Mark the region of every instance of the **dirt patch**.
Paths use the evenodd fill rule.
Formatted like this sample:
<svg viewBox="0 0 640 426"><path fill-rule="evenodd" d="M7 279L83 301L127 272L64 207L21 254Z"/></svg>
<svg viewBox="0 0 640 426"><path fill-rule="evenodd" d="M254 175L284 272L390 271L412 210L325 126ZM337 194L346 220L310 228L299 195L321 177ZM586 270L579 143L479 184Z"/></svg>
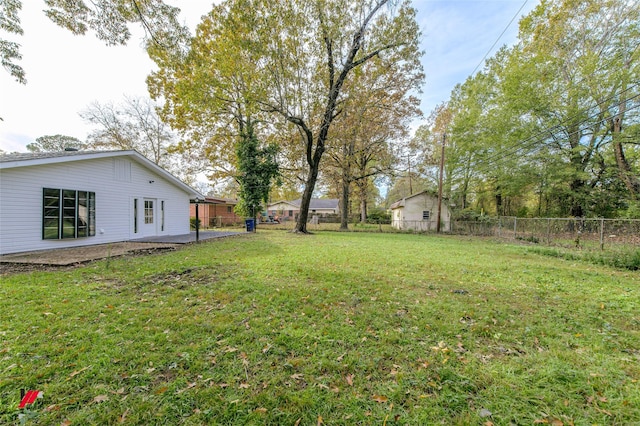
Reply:
<svg viewBox="0 0 640 426"><path fill-rule="evenodd" d="M140 255L158 252L175 250L181 244L121 242L117 243L71 248L11 254L0 257L0 275L4 275L23 272L38 271L74 267L94 260L127 255Z"/></svg>

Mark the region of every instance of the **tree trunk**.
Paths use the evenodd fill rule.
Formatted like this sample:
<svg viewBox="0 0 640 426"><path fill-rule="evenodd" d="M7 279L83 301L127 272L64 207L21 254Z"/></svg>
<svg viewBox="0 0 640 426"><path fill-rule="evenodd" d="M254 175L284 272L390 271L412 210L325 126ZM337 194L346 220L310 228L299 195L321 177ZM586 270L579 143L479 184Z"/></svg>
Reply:
<svg viewBox="0 0 640 426"><path fill-rule="evenodd" d="M626 111L626 102L620 102L618 114L612 121L612 135L614 152L617 166L620 177L629 191L633 200L636 200L640 194L640 179L634 174L628 161L624 153L624 148L620 139L622 128L622 123L623 117Z"/></svg>
<svg viewBox="0 0 640 426"><path fill-rule="evenodd" d="M571 193L570 202L570 215L574 217L584 217L584 210L582 205L581 194L584 194L585 182L580 179L573 179L570 184Z"/></svg>
<svg viewBox="0 0 640 426"><path fill-rule="evenodd" d="M341 217L340 230L348 230L349 201L350 184L349 177L349 172L346 167L343 170L342 182L341 205L340 213Z"/></svg>
<svg viewBox="0 0 640 426"><path fill-rule="evenodd" d="M368 189L368 179L361 179L358 183L360 202L360 220L362 224L366 223L367 217L367 209L368 205L367 204L368 192L367 187Z"/></svg>
<svg viewBox="0 0 640 426"><path fill-rule="evenodd" d="M299 233L308 233L307 228L308 215L310 203L317 179L319 166L319 160L309 166L309 172L305 184L305 188L301 200L300 211L294 232Z"/></svg>

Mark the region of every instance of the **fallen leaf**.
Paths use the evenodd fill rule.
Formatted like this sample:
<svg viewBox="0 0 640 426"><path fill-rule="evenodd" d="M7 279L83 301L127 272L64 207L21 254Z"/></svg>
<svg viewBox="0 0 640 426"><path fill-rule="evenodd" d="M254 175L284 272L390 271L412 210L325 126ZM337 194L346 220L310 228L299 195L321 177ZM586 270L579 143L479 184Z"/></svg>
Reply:
<svg viewBox="0 0 640 426"><path fill-rule="evenodd" d="M108 396L106 395L97 395L93 400L94 403L99 403L104 402L109 400Z"/></svg>
<svg viewBox="0 0 640 426"><path fill-rule="evenodd" d="M600 408L596 406L595 409L600 412L609 416L613 416L614 415L610 412L606 410Z"/></svg>
<svg viewBox="0 0 640 426"><path fill-rule="evenodd" d="M346 376L346 382L347 382L349 386L353 386L353 381L354 375L352 374L350 374Z"/></svg>
<svg viewBox="0 0 640 426"><path fill-rule="evenodd" d="M375 401L379 403L383 403L388 401L388 399L386 396L380 395L375 395L371 398Z"/></svg>
<svg viewBox="0 0 640 426"><path fill-rule="evenodd" d="M250 388L250 385L247 383L244 382L239 385L240 390L241 389L246 389Z"/></svg>
<svg viewBox="0 0 640 426"><path fill-rule="evenodd" d="M295 380L299 380L303 378L303 374L297 373L292 375L289 377Z"/></svg>
<svg viewBox="0 0 640 426"><path fill-rule="evenodd" d="M483 418L492 416L492 412L484 408L479 411L479 415L482 419Z"/></svg>
<svg viewBox="0 0 640 426"><path fill-rule="evenodd" d="M534 419L534 424L548 424L548 421L545 419L536 419L535 421Z"/></svg>
<svg viewBox="0 0 640 426"><path fill-rule="evenodd" d="M259 407L254 410L255 412L262 413L262 414L267 413L268 410L267 409L263 407Z"/></svg>
<svg viewBox="0 0 640 426"><path fill-rule="evenodd" d="M56 411L60 410L60 406L57 404L53 404L48 406L43 410L46 412Z"/></svg>
<svg viewBox="0 0 640 426"><path fill-rule="evenodd" d="M553 426L564 426L564 424L561 420L557 419L552 419L551 423L549 423Z"/></svg>
<svg viewBox="0 0 640 426"><path fill-rule="evenodd" d="M318 416L317 422L317 426L323 425L324 424L322 416Z"/></svg>
<svg viewBox="0 0 640 426"><path fill-rule="evenodd" d="M70 374L70 377L74 377L79 374L85 371L91 367L89 366L88 366L76 371L75 371Z"/></svg>
<svg viewBox="0 0 640 426"><path fill-rule="evenodd" d="M66 419L59 425L62 426L68 426L72 425L72 422L70 420Z"/></svg>
<svg viewBox="0 0 640 426"><path fill-rule="evenodd" d="M162 386L164 387L161 387L155 391L154 392L155 395L160 395L164 393L168 390L168 387L166 386Z"/></svg>
<svg viewBox="0 0 640 426"><path fill-rule="evenodd" d="M487 421L482 425L487 426L494 426L494 423L490 421Z"/></svg>
<svg viewBox="0 0 640 426"><path fill-rule="evenodd" d="M124 423L126 419L126 417L129 411L129 409L126 409L122 415L118 418L119 423Z"/></svg>
<svg viewBox="0 0 640 426"><path fill-rule="evenodd" d="M186 388L179 390L175 393L179 394L184 392L196 386L197 384L197 382L191 382L193 383L189 383Z"/></svg>
<svg viewBox="0 0 640 426"><path fill-rule="evenodd" d="M299 418L294 424L294 426L299 426L301 422L302 418Z"/></svg>

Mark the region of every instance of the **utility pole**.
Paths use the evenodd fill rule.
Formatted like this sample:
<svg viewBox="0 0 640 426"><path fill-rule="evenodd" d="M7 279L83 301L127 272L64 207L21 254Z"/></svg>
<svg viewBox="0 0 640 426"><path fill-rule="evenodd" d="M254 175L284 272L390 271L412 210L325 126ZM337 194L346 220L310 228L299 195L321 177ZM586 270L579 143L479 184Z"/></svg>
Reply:
<svg viewBox="0 0 640 426"><path fill-rule="evenodd" d="M407 154L408 165L408 169L409 185L410 195L414 194L413 193L412 188L411 166L411 159L410 154Z"/></svg>
<svg viewBox="0 0 640 426"><path fill-rule="evenodd" d="M441 226L441 222L442 200L443 174L444 168L445 144L446 137L446 133L443 133L442 139L441 154L439 173L438 199L438 208L436 226L436 232L440 234Z"/></svg>

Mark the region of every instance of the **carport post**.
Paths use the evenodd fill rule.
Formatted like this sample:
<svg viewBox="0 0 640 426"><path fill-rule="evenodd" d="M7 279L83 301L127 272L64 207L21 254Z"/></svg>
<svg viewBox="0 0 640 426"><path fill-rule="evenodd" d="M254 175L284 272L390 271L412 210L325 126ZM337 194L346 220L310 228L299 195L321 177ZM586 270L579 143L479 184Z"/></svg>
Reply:
<svg viewBox="0 0 640 426"><path fill-rule="evenodd" d="M196 239L196 243L199 242L199 200L197 197L195 200L195 221Z"/></svg>

